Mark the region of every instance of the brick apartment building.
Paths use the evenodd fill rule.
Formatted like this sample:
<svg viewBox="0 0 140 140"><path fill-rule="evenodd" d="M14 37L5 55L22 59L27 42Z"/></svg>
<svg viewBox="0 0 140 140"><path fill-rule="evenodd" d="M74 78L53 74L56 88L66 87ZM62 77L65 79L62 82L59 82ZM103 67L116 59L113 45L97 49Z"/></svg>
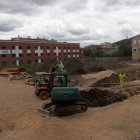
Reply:
<svg viewBox="0 0 140 140"><path fill-rule="evenodd" d="M131 43L132 47L132 60L139 60L140 58L140 35L135 35L137 36L132 37Z"/></svg>
<svg viewBox="0 0 140 140"><path fill-rule="evenodd" d="M45 62L49 60L53 60L57 58L57 57L64 61L64 60L69 59L79 59L81 51L80 44L78 43L56 42L58 41L53 40L39 39L40 38L36 39L27 38L23 38L17 37L19 38L13 38L10 40L0 40L0 66L12 65L29 64Z"/></svg>

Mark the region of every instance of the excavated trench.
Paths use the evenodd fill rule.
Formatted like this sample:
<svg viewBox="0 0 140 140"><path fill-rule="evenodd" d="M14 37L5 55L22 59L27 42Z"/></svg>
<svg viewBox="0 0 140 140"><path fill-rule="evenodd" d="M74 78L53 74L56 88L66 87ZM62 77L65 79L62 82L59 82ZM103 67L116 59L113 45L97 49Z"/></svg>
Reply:
<svg viewBox="0 0 140 140"><path fill-rule="evenodd" d="M109 77L106 77L100 80L95 83L92 84L88 89L89 90L82 90L80 91L82 100L84 100L90 108L91 107L102 107L113 103L122 101L129 98L130 97L137 94L140 94L140 86L138 85L131 86L127 86L123 88L120 88L119 83L118 75L117 74L113 74ZM132 79L129 74L129 81L132 81L133 77L131 74Z"/></svg>
<svg viewBox="0 0 140 140"><path fill-rule="evenodd" d="M135 95L140 94L140 87L136 87L132 89L127 88L122 90L121 89L116 92L111 91L109 90L105 90L98 88L91 88L91 89L87 91L88 90L82 90L80 91L81 95L81 99L85 101L89 107L102 107L113 103L122 101L129 98L130 97L134 96Z"/></svg>
<svg viewBox="0 0 140 140"><path fill-rule="evenodd" d="M105 106L109 104L113 104L111 103L122 101L128 98L128 95L127 94L117 93L116 93L112 91L104 90L98 88L95 88L91 89L89 91L85 91L85 90L80 91L81 95L81 98L86 102L89 107L100 107Z"/></svg>

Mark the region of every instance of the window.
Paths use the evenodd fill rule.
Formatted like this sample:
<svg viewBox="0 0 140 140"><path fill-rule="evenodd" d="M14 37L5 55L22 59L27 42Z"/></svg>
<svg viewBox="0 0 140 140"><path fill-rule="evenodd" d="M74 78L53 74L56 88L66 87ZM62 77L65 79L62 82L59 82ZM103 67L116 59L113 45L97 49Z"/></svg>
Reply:
<svg viewBox="0 0 140 140"><path fill-rule="evenodd" d="M4 46L2 46L2 49L5 50L7 48Z"/></svg>
<svg viewBox="0 0 140 140"><path fill-rule="evenodd" d="M72 55L68 55L68 58L72 57L70 56Z"/></svg>
<svg viewBox="0 0 140 140"><path fill-rule="evenodd" d="M54 76L53 83L54 86L57 87L65 87L66 85L66 78L63 76Z"/></svg>
<svg viewBox="0 0 140 140"><path fill-rule="evenodd" d="M22 46L19 46L20 51L22 48Z"/></svg>
<svg viewBox="0 0 140 140"><path fill-rule="evenodd" d="M12 54L12 57L16 57L16 54Z"/></svg>
<svg viewBox="0 0 140 140"><path fill-rule="evenodd" d="M27 56L31 56L30 52L29 54L28 52Z"/></svg>
<svg viewBox="0 0 140 140"><path fill-rule="evenodd" d="M39 47L35 46L35 50L36 49Z"/></svg>
<svg viewBox="0 0 140 140"><path fill-rule="evenodd" d="M15 49L15 46L12 46L12 49Z"/></svg>
<svg viewBox="0 0 140 140"><path fill-rule="evenodd" d="M43 46L41 46L41 49L43 49Z"/></svg>
<svg viewBox="0 0 140 140"><path fill-rule="evenodd" d="M35 56L38 56L38 53L35 53Z"/></svg>
<svg viewBox="0 0 140 140"><path fill-rule="evenodd" d="M5 57L6 57L6 54L3 54L0 56Z"/></svg>
<svg viewBox="0 0 140 140"><path fill-rule="evenodd" d="M27 46L27 49L30 49L30 46Z"/></svg>
<svg viewBox="0 0 140 140"><path fill-rule="evenodd" d="M22 57L22 54L19 54L19 57Z"/></svg>
<svg viewBox="0 0 140 140"><path fill-rule="evenodd" d="M66 49L64 49L64 53L66 53Z"/></svg>
<svg viewBox="0 0 140 140"><path fill-rule="evenodd" d="M134 49L132 50L135 52L138 50Z"/></svg>
<svg viewBox="0 0 140 140"><path fill-rule="evenodd" d="M133 44L136 44L136 40L133 40Z"/></svg>
<svg viewBox="0 0 140 140"><path fill-rule="evenodd" d="M47 53L50 53L50 50L48 48Z"/></svg>

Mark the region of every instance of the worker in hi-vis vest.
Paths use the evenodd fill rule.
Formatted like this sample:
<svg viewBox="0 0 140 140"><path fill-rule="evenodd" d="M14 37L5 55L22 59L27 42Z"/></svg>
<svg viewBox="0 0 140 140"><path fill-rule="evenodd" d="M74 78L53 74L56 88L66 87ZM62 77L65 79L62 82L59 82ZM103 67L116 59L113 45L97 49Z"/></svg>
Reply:
<svg viewBox="0 0 140 140"><path fill-rule="evenodd" d="M60 61L57 57L57 65L60 71L62 72L66 72L65 67L61 60Z"/></svg>
<svg viewBox="0 0 140 140"><path fill-rule="evenodd" d="M125 78L126 76L124 72L121 72L119 75L120 86L123 87L124 87L125 83Z"/></svg>

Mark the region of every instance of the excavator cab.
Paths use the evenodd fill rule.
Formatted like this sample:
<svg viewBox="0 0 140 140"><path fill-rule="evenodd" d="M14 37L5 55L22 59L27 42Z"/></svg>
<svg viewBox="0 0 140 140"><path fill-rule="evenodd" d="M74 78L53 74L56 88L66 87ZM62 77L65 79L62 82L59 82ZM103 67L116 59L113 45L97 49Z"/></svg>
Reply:
<svg viewBox="0 0 140 140"><path fill-rule="evenodd" d="M66 73L60 73L56 72L58 73L51 73L50 80L49 80L51 84L50 83L51 88L56 87L67 87L68 83L67 80L68 82L67 78L68 80L67 75Z"/></svg>
<svg viewBox="0 0 140 140"><path fill-rule="evenodd" d="M38 96L42 99L44 100L49 98L50 97L50 93L54 87L67 87L68 83L66 82L68 81L67 78L67 74L65 73L51 72L53 73L40 72L36 72L35 75L35 92L36 96Z"/></svg>

